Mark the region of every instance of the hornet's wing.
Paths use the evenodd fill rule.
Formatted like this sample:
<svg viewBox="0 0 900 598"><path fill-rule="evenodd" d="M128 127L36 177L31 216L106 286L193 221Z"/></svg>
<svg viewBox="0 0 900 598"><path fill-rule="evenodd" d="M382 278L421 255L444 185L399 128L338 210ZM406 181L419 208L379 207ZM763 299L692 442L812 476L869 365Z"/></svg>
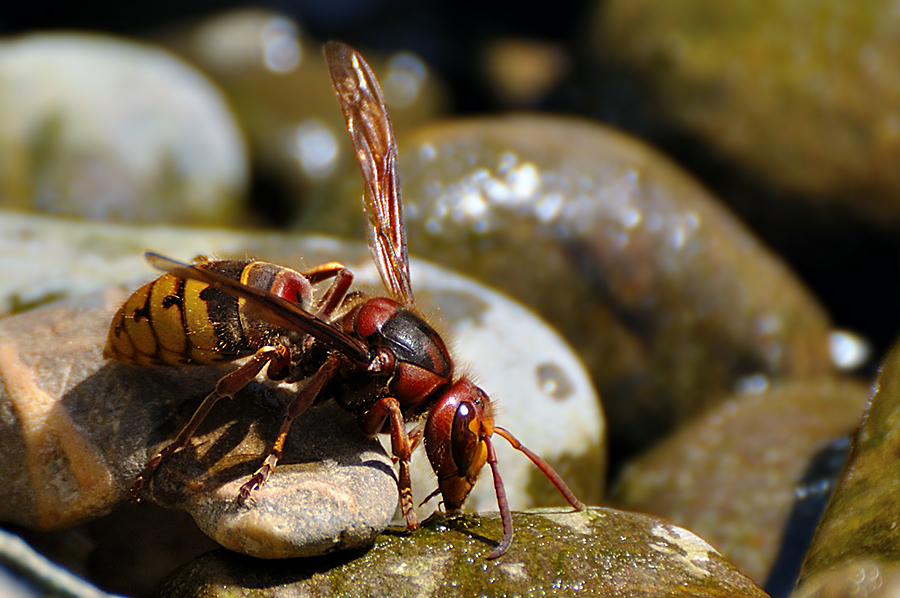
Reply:
<svg viewBox="0 0 900 598"><path fill-rule="evenodd" d="M367 231L370 250L385 286L395 298L405 304L412 304L414 300L410 279L408 255L403 218L403 205L397 170L397 150L394 135L381 88L371 68L356 50L341 42L331 41L325 44L324 51L336 93L344 114L348 130L365 183L363 201L368 224Z"/></svg>
<svg viewBox="0 0 900 598"><path fill-rule="evenodd" d="M308 334L340 352L353 361L365 365L368 361L366 348L356 339L301 308L299 305L269 292L243 284L216 271L189 264L149 251L144 254L148 262L156 268L181 278L197 280L228 294L245 300L252 309L253 315L274 325Z"/></svg>

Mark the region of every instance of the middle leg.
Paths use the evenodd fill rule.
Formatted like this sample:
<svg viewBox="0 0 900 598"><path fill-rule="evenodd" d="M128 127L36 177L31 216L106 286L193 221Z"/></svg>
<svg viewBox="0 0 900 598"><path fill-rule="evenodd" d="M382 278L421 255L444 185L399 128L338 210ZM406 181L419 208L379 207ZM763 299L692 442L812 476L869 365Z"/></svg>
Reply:
<svg viewBox="0 0 900 598"><path fill-rule="evenodd" d="M411 486L410 465L412 446L405 426L405 422L398 400L393 397L387 397L379 400L367 411L360 416L359 423L362 430L368 435L373 436L381 431L386 421L390 421L390 429L392 453L399 463L398 487L401 510L407 520L407 529L411 531L418 528L418 520L414 510L414 505Z"/></svg>
<svg viewBox="0 0 900 598"><path fill-rule="evenodd" d="M282 455L286 438L293 420L306 411L323 389L334 377L337 372L340 361L336 355L331 355L308 381L289 405L284 419L274 442L262 464L239 490L237 502L242 505L252 492L264 484L275 469L278 462Z"/></svg>

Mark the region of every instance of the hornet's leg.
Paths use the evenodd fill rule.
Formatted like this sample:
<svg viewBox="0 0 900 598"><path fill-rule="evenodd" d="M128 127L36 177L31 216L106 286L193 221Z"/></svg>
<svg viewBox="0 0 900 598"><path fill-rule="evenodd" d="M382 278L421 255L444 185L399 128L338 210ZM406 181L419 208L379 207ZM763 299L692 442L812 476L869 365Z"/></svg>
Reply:
<svg viewBox="0 0 900 598"><path fill-rule="evenodd" d="M373 436L381 431L386 420L390 419L390 430L392 451L393 455L399 462L399 473L398 484L400 505L407 522L407 529L412 531L418 528L418 520L414 510L414 504L412 494L410 472L411 445L399 403L396 398L388 397L379 400L366 412L360 416L359 423L363 431L368 435Z"/></svg>
<svg viewBox="0 0 900 598"><path fill-rule="evenodd" d="M238 504L243 504L254 490L259 488L268 478L275 469L279 459L281 458L286 438L293 420L307 410L322 390L333 378L337 371L340 359L332 354L311 378L289 405L284 419L278 434L269 452L260 467L240 489L237 498Z"/></svg>
<svg viewBox="0 0 900 598"><path fill-rule="evenodd" d="M255 378L267 363L280 368L290 364L290 353L286 346L280 345L276 347L265 347L256 352L248 362L219 380L214 391L207 396L196 410L189 421L172 442L159 451L147 464L136 478L128 493L130 500L140 502L142 489L164 459L186 445L218 400L224 397L231 397Z"/></svg>
<svg viewBox="0 0 900 598"><path fill-rule="evenodd" d="M317 315L326 320L330 320L332 315L342 304L352 284L354 277L353 273L337 262L332 265L341 267L333 274L334 280L323 295L317 306Z"/></svg>
<svg viewBox="0 0 900 598"><path fill-rule="evenodd" d="M339 274L341 270L346 270L346 266L339 262L334 261L319 265L309 270L302 273L304 277L308 279L310 283L314 285L327 279L334 277Z"/></svg>

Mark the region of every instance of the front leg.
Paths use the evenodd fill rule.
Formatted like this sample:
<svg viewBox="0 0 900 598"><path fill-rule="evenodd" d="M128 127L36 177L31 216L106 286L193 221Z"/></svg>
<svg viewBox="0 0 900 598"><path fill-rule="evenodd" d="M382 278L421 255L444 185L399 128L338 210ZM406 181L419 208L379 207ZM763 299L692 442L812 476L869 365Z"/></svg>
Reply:
<svg viewBox="0 0 900 598"><path fill-rule="evenodd" d="M398 483L400 507L407 521L407 530L412 531L418 528L418 520L414 510L414 504L411 485L410 468L410 463L412 448L399 403L395 397L387 397L379 400L367 411L359 417L359 424L364 433L370 436L374 436L382 430L386 421L390 418L390 429L392 453L399 463L399 472Z"/></svg>

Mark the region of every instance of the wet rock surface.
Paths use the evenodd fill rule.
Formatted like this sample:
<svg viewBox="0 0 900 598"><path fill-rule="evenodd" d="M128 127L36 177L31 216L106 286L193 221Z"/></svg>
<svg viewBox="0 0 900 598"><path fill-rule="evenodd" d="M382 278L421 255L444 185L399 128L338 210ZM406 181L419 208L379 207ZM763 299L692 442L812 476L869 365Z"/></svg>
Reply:
<svg viewBox="0 0 900 598"><path fill-rule="evenodd" d="M609 500L618 507L662 516L697 533L723 553L743 572L761 584L766 580L778 552L788 516L797 498L796 490L811 460L822 447L856 429L869 395L869 389L861 383L833 380L800 380L778 384L764 391L730 398L629 464L622 473Z"/></svg>
<svg viewBox="0 0 900 598"><path fill-rule="evenodd" d="M157 48L106 36L48 34L27 36L0 42L0 144L0 206L100 220L218 224L235 223L247 182L247 156L239 130L220 94L206 78L187 64Z"/></svg>
<svg viewBox="0 0 900 598"><path fill-rule="evenodd" d="M424 128L401 140L401 166L410 250L467 273L522 300L558 328L586 362L602 397L610 425L613 453L623 457L732 392L743 378L759 375L775 378L813 375L831 370L827 339L829 321L821 306L786 266L696 182L650 148L622 134L587 121L547 117L521 116L457 121ZM310 222L325 228L355 208L349 205L331 217L312 217Z"/></svg>
<svg viewBox="0 0 900 598"><path fill-rule="evenodd" d="M868 596L890 596L899 589L900 533L900 504L896 499L896 488L900 481L900 462L897 458L900 408L900 351L896 345L885 360L877 380L876 390L861 425L855 434L847 467L823 516L804 563L796 596L811 597L863 595Z"/></svg>
<svg viewBox="0 0 900 598"><path fill-rule="evenodd" d="M499 520L494 515L430 525L413 535L383 535L371 550L349 558L262 562L217 550L180 569L161 589L160 597L229 596L236 590L247 596L289 596L376 595L413 596L600 595L766 597L751 580L741 575L710 546L691 533L672 524L645 516L606 509L598 509L583 513L555 510L515 514L517 537L508 554L494 561L483 560L500 529Z"/></svg>

